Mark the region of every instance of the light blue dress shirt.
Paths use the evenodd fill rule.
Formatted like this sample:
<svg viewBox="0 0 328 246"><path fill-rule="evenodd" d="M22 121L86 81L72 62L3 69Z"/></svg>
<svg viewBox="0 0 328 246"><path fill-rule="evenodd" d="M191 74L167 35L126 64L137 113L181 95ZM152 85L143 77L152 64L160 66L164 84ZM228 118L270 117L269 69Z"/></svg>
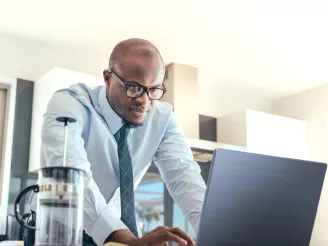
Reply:
<svg viewBox="0 0 328 246"><path fill-rule="evenodd" d="M68 140L66 165L82 169L87 172L84 194L84 228L98 245L102 245L105 239L114 231L127 228L120 219L119 163L118 159L117 144L113 135L123 126L122 119L113 111L106 98L106 86L90 88L83 84L76 84L68 88L56 92L51 99L44 115L44 122L42 128L41 161L41 167L52 166L62 166L63 160L65 126L56 120L57 117L72 117L78 121L68 124ZM197 233L201 214L206 187L200 173L199 165L193 161L192 153L181 130L178 126L170 105L163 102L158 102L147 116L142 126L133 129L128 138L129 149L131 157L134 177L134 187L137 187L152 161L156 164L171 195Z"/></svg>

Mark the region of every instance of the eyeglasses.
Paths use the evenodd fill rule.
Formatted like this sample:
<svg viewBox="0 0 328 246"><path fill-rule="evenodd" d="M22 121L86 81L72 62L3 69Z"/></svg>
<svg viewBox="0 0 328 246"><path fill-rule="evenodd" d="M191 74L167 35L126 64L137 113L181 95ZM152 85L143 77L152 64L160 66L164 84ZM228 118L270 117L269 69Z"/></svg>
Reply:
<svg viewBox="0 0 328 246"><path fill-rule="evenodd" d="M137 98L141 96L146 92L150 100L157 100L161 99L164 95L166 91L166 89L164 85L162 86L165 88L148 88L143 86L139 84L134 84L132 85L127 83L123 81L123 79L119 76L112 70L110 70L110 72L116 81L120 84L125 88L126 88L126 95L129 97L133 98Z"/></svg>

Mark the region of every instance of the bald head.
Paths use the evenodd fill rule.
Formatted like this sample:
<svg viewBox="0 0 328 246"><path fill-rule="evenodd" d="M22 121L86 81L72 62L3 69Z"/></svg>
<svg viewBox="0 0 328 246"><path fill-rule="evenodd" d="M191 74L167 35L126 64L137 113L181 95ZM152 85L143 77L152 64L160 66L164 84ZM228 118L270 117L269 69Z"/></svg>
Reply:
<svg viewBox="0 0 328 246"><path fill-rule="evenodd" d="M151 88L154 91L163 91L163 83L165 71L163 60L157 48L150 42L143 39L134 38L132 39L124 40L115 46L111 54L109 62L109 69L103 71L104 78L107 88L106 97L111 106L120 117L127 123L131 125L140 125L144 121L146 116L152 109L156 103L156 99L152 98L148 95ZM134 91L142 91L144 92L137 97L131 97L127 90Z"/></svg>
<svg viewBox="0 0 328 246"><path fill-rule="evenodd" d="M135 57L156 58L154 59L159 58L160 59L162 64L162 68L161 68L164 72L164 63L160 53L154 44L146 40L138 38L132 38L120 42L115 46L111 54L109 61L109 68L114 70L119 66L122 64L123 60L132 56Z"/></svg>

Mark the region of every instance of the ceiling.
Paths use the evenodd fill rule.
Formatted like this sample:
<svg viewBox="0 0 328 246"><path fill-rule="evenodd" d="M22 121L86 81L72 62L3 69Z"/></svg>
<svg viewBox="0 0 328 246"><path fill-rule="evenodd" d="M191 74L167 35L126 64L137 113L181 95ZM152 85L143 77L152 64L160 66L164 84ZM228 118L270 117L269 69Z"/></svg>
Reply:
<svg viewBox="0 0 328 246"><path fill-rule="evenodd" d="M121 40L130 37L139 37L149 39L159 48L166 63L176 62L199 67L199 83L208 83L226 87L239 87L246 90L265 94L271 97L278 97L301 91L328 82L328 0L322 0L224 0L214 1L186 0L130 0L122 1L100 0L87 1L65 0L14 0L8 1L0 0L0 32L61 46L85 48L97 52L110 52L114 45Z"/></svg>

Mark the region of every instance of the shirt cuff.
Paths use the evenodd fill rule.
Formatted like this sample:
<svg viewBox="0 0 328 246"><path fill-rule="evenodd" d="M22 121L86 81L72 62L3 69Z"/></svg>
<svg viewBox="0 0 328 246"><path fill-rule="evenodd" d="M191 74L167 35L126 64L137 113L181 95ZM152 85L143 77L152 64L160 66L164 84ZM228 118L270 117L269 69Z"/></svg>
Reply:
<svg viewBox="0 0 328 246"><path fill-rule="evenodd" d="M97 222L93 225L91 236L97 245L103 245L108 236L115 231L123 229L128 229L126 225L109 209L107 209L99 218Z"/></svg>

